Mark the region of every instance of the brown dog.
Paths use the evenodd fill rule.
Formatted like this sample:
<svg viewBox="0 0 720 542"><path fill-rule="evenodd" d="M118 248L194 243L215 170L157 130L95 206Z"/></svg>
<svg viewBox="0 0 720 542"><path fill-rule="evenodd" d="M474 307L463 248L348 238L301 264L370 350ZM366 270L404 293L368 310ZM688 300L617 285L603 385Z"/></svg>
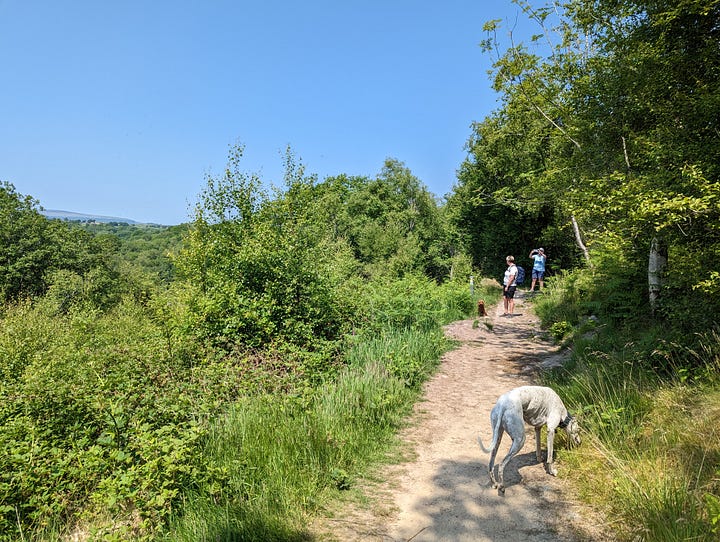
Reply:
<svg viewBox="0 0 720 542"><path fill-rule="evenodd" d="M482 300L478 300L477 304L477 308L478 316L483 317L487 316L487 313L485 307L484 300L480 299Z"/></svg>

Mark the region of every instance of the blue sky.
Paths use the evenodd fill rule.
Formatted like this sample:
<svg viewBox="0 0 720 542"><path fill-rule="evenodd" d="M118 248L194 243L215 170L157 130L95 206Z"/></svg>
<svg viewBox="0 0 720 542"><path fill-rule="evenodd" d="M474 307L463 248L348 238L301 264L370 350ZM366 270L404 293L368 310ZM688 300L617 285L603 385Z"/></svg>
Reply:
<svg viewBox="0 0 720 542"><path fill-rule="evenodd" d="M243 171L259 174L266 184L282 185L283 151L289 146L308 172L323 178L343 173L376 177L388 156L403 162L436 196L451 192L473 121L481 120L498 106L487 73L492 60L479 49L484 21L503 18L507 27L515 25L521 11L509 0L420 0L236 1L192 0L168 1L0 0L0 180L11 182L19 193L36 198L44 208L128 218L142 222L177 224L191 220L192 207L208 176L223 172L231 144L245 145Z"/></svg>

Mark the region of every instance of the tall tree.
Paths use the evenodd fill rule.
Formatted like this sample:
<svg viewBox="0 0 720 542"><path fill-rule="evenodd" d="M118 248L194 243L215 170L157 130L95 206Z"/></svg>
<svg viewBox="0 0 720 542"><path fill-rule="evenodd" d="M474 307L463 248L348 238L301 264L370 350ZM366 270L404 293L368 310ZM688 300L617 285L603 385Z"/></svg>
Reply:
<svg viewBox="0 0 720 542"><path fill-rule="evenodd" d="M665 289L675 293L672 306L665 304L663 311L688 310L698 302L697 295L719 297L718 247L719 191L718 174L720 95L719 1L715 0L692 0L680 3L669 0L645 2L621 0L573 0L564 4L535 7L523 1L516 2L539 24L539 54L531 54L523 43L512 42L505 50L498 46L496 21L487 24L486 50L497 50L494 75L495 88L501 93L503 106L495 116L501 127L537 125L540 129L523 133L523 147L541 150L543 158L531 164L519 158L516 173L527 181L525 189L508 183L507 193L521 202L531 201L528 191L552 206L554 214L569 223L574 217L590 252L606 259L610 253L614 270L625 275L630 289L647 298L648 255L654 239L669 256ZM474 156L484 157L485 171L499 153L492 145L491 123L477 124L471 147ZM502 148L507 154L518 155L512 145L505 143Z"/></svg>
<svg viewBox="0 0 720 542"><path fill-rule="evenodd" d="M720 4L717 0L696 0L682 3L661 0L648 2L575 2L568 12L579 30L596 35L596 51L585 64L589 76L576 78L571 97L583 153L573 164L583 173L585 193L579 212L596 228L595 237L607 246L617 246L639 273L660 254L669 255L665 284L674 299L664 305L664 312L691 311L693 307L718 298L720 242L717 225L720 219L720 184L718 163L720 148ZM651 301L657 302L659 291L658 269L651 264L648 287ZM704 327L702 314L696 320Z"/></svg>
<svg viewBox="0 0 720 542"><path fill-rule="evenodd" d="M96 299L113 297L117 292L111 293L113 280L117 278L111 248L90 234L60 221L47 219L39 211L39 203L30 196L24 196L18 193L12 184L3 181L0 185L0 301L13 301L23 297L32 297L44 294L57 277L56 272L62 271L75 275L80 280L89 279L91 273L94 278Z"/></svg>

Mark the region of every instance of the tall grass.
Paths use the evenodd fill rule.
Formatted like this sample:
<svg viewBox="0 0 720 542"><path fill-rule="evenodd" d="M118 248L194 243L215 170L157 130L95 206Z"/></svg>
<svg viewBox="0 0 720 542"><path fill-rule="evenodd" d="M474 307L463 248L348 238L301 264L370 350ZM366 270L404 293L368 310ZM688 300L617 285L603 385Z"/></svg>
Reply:
<svg viewBox="0 0 720 542"><path fill-rule="evenodd" d="M216 422L205 451L220 477L215 486L200 488L188 495L183 516L175 520L169 540L195 542L202 540L303 540L303 518L314 511L337 491L349 489L367 466L382 457L402 419L412 403L414 393L377 362L363 366L352 366L343 371L337 381L322 387L307 400L289 397L268 396L240 401L224 416Z"/></svg>
<svg viewBox="0 0 720 542"><path fill-rule="evenodd" d="M713 331L676 343L665 339L661 328L656 326L628 331L603 322L599 330L590 337L579 338L587 308L568 309L561 284L557 284L558 295L551 291L542 300L542 311L547 322L562 321L568 318L573 321L574 354L572 363L563 371L545 375L545 383L554 387L566 401L570 410L577 413L585 433L583 447L561 452L562 459L573 466L566 471L574 479L580 495L607 516L618 540L658 542L719 540L720 531L720 336ZM553 302L559 303L558 313L553 312Z"/></svg>
<svg viewBox="0 0 720 542"><path fill-rule="evenodd" d="M443 352L448 348L440 327L428 330L408 329L393 329L374 334L362 334L352 339L352 347L347 351L346 359L349 365L362 367L375 362L380 362L387 372L404 383L407 387L415 389L431 374Z"/></svg>
<svg viewBox="0 0 720 542"><path fill-rule="evenodd" d="M382 325L373 324L347 340L343 354L344 367L335 378L314 389L299 390L291 395L270 395L241 399L215 422L204 451L212 466L215 482L187 490L182 511L176 515L164 540L181 542L307 540L305 521L327 502L355 485L357 479L369 473L372 466L387 460L394 447L394 438L417 397L422 383L432 372L448 345L439 326L460 313L459 305L468 310L472 303L468 293L448 296L447 306L437 299L428 298L423 305L417 287L410 299L396 300L398 285L393 285L393 294L383 296L379 291L368 293L376 310L372 317Z"/></svg>

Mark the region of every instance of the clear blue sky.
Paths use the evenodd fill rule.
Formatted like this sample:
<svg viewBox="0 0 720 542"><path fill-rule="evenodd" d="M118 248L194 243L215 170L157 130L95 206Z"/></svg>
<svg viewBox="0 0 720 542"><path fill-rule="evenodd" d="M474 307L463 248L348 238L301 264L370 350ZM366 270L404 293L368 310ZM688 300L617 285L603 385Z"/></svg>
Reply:
<svg viewBox="0 0 720 542"><path fill-rule="evenodd" d="M142 222L177 224L191 220L192 207L209 176L223 172L230 144L245 144L244 172L258 173L267 184L282 185L283 153L288 144L310 174L323 178L342 173L375 177L388 157L401 161L438 197L451 192L473 121L481 120L498 106L487 73L492 61L480 49L483 22L499 18L514 26L520 10L508 0L336 0L178 1L0 0L0 180L11 182L19 193L36 198L44 208L128 218Z"/></svg>

